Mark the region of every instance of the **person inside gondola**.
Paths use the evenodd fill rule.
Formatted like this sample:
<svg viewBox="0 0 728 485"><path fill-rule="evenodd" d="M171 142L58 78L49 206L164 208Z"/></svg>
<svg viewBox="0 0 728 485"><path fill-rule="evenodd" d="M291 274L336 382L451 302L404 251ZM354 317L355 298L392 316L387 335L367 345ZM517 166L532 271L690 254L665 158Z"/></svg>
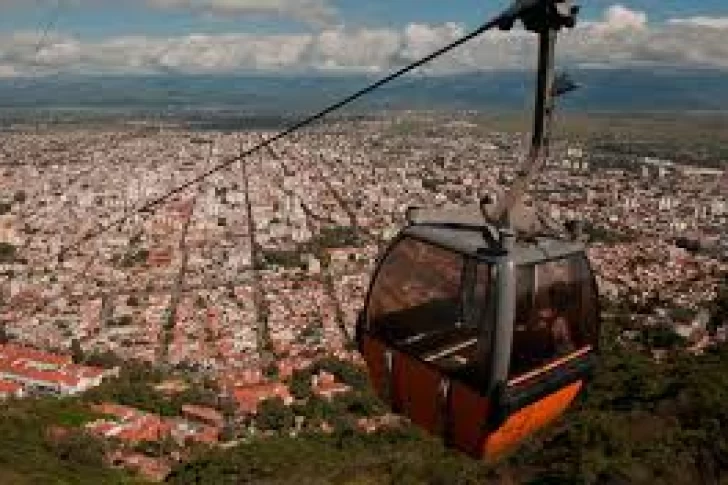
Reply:
<svg viewBox="0 0 728 485"><path fill-rule="evenodd" d="M554 356L562 356L574 351L576 348L569 324L569 317L571 302L569 287L567 283L560 281L555 283L551 288L551 300L553 307L554 317L550 324L551 336L553 352Z"/></svg>
<svg viewBox="0 0 728 485"><path fill-rule="evenodd" d="M536 297L537 307L528 312L528 321L523 324L517 325L514 337L514 349L521 349L513 355L512 365L512 373L518 374L544 365L554 359L572 352L575 347L569 324L570 295L568 285L558 280L540 291Z"/></svg>

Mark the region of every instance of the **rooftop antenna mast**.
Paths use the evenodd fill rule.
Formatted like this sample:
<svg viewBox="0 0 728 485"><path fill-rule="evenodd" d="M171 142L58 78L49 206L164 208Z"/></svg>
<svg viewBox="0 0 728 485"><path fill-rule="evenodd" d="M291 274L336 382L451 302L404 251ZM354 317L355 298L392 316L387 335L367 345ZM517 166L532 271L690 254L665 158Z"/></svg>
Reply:
<svg viewBox="0 0 728 485"><path fill-rule="evenodd" d="M556 78L554 71L554 54L558 31L562 28L573 28L580 8L572 4L571 0L518 0L511 9L517 9L518 15L504 17L504 22L498 27L502 30L510 30L517 18L521 20L526 30L537 33L539 37L538 62L534 119L531 143L526 164L504 199L496 214L496 218L502 225L511 226L513 209L518 205L533 179L541 168L547 155L554 103L556 97L576 88L576 84L563 75Z"/></svg>

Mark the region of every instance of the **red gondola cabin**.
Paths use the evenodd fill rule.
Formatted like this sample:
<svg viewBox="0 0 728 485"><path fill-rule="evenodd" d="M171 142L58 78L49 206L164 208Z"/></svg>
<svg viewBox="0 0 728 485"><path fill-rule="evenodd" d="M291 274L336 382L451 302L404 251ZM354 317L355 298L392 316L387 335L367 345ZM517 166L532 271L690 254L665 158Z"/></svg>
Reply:
<svg viewBox="0 0 728 485"><path fill-rule="evenodd" d="M373 386L394 411L407 416L417 425L443 438L446 444L479 458L495 459L514 448L518 443L562 414L578 394L594 366L599 334L598 299L594 277L581 243L537 236L524 241L483 221L478 213L470 217L436 216L413 222L401 231L382 256L371 283L364 310L357 325L357 341L369 368Z"/></svg>

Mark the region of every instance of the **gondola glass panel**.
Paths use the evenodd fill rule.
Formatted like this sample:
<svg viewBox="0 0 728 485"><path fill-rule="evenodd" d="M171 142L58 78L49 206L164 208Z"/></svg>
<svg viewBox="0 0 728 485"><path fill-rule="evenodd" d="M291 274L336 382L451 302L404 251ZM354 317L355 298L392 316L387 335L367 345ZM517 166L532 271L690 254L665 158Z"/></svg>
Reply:
<svg viewBox="0 0 728 485"><path fill-rule="evenodd" d="M510 372L511 377L515 378L547 368L552 363L578 352L582 352L596 347L597 324L596 295L594 284L587 260L583 254L576 254L566 258L518 267L516 284L518 289Z"/></svg>
<svg viewBox="0 0 728 485"><path fill-rule="evenodd" d="M414 239L406 239L399 242L387 255L377 276L368 310L369 321L374 334L394 345L406 347L420 355L425 355L429 342L457 327L461 322L461 302L460 289L463 272L463 259L460 255Z"/></svg>

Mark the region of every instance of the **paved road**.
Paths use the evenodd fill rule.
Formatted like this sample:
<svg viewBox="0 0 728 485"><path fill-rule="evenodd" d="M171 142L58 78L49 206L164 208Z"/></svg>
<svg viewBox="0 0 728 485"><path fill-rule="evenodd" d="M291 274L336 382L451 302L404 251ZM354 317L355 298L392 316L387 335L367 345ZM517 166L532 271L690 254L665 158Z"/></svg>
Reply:
<svg viewBox="0 0 728 485"><path fill-rule="evenodd" d="M257 336L256 341L259 354L264 361L268 358L268 350L269 335L268 324L268 312L262 285L261 276L256 263L262 260L256 238L256 230L249 189L248 159L242 159L241 164L242 176L243 180L244 202L246 209L249 243L251 254L252 271L254 291L254 299L257 317Z"/></svg>
<svg viewBox="0 0 728 485"><path fill-rule="evenodd" d="M159 341L161 344L159 348L161 354L157 361L167 362L169 346L174 329L176 325L177 312L181 296L188 264L189 252L186 242L189 228L197 201L197 192L193 197L191 205L186 215L183 225L178 248L181 255L181 263L174 283L172 288L170 302L168 307L167 320L162 327Z"/></svg>

